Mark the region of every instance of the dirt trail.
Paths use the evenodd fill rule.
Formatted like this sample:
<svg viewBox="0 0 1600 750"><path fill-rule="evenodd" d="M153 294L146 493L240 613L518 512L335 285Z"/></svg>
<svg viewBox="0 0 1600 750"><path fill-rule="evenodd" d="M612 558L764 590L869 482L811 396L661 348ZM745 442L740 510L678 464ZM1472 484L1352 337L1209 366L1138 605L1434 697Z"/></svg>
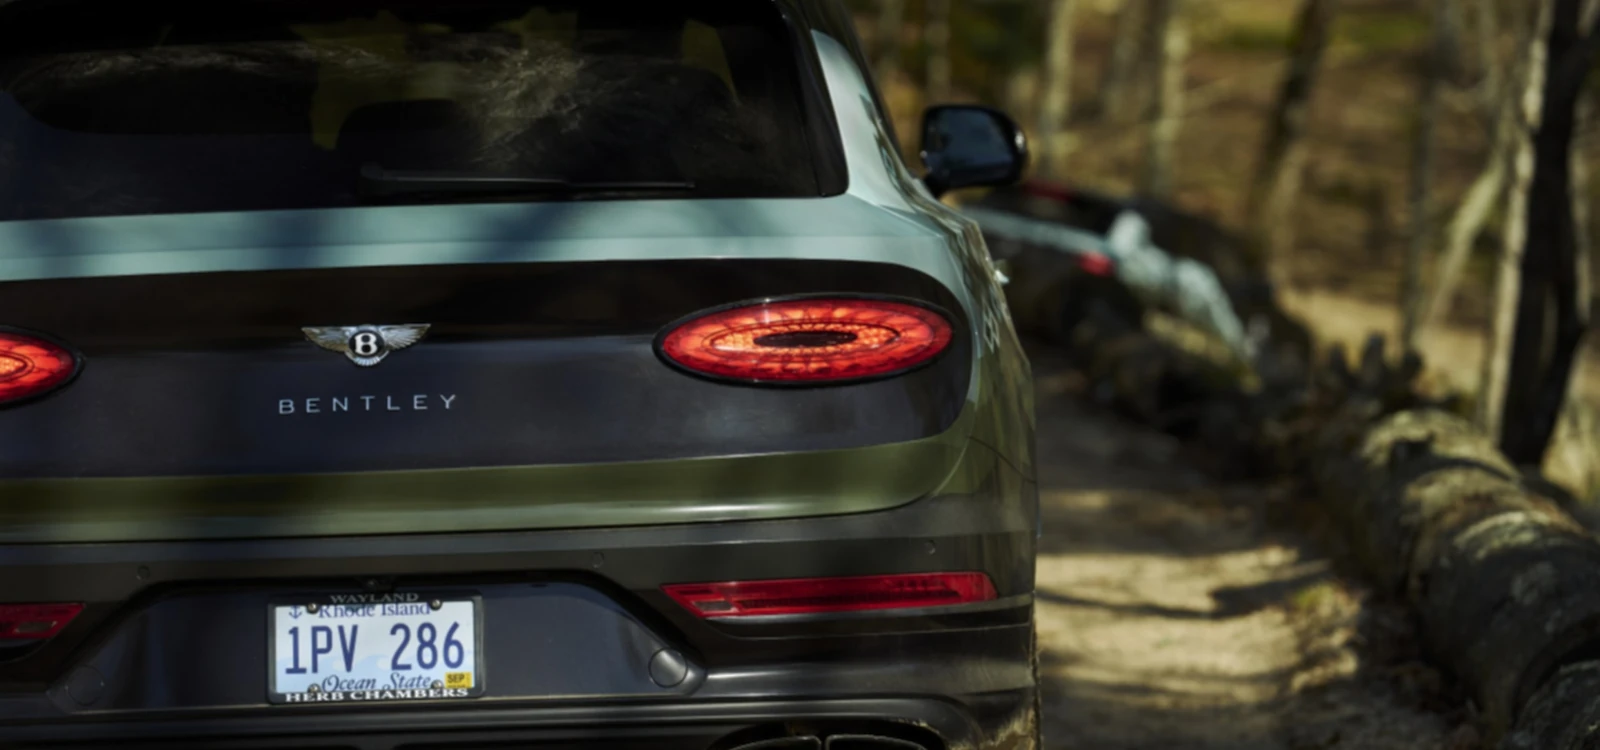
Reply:
<svg viewBox="0 0 1600 750"><path fill-rule="evenodd" d="M1366 603L1361 588L1338 576L1329 558L1316 552L1290 498L1261 487L1222 487L1186 466L1173 440L1087 406L1069 394L1071 377L1037 355L1041 494L1045 524L1038 567L1039 621L1046 749L1171 749L1300 750L1307 748L1445 748L1465 750L1474 746L1471 731L1443 713L1454 703L1437 675L1418 662L1402 617L1392 609Z"/></svg>

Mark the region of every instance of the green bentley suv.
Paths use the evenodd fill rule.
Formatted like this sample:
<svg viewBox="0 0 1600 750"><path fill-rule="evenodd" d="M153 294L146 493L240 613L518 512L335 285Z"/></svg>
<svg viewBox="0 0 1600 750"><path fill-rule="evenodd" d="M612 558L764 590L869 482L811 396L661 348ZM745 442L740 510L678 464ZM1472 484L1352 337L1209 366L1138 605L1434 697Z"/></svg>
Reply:
<svg viewBox="0 0 1600 750"><path fill-rule="evenodd" d="M917 171L907 165L840 0L0 0L0 748L186 748L627 748L722 750L1033 748L1038 730L1032 617L1037 519L1031 378L978 226L939 202L945 191L1015 182L1027 158L1021 132L1001 113L975 106L935 106L924 114Z"/></svg>

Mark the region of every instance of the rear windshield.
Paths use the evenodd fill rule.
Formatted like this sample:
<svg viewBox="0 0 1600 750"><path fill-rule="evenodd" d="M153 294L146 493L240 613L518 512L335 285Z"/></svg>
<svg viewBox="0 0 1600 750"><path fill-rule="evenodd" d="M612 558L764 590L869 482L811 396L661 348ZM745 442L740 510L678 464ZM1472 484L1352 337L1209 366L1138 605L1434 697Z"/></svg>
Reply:
<svg viewBox="0 0 1600 750"><path fill-rule="evenodd" d="M556 2L491 0L151 3L129 0L97 3L0 0L0 220L139 214L338 207L387 202L584 199L616 197L781 197L818 195L817 147L804 122L808 103L794 38L774 4L757 0L561 0Z"/></svg>

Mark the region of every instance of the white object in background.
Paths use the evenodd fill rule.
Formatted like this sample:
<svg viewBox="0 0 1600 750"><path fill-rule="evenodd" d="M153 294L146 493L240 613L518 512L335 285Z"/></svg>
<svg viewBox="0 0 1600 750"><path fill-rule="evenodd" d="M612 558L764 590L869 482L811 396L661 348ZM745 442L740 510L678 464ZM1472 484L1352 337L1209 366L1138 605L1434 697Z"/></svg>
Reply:
<svg viewBox="0 0 1600 750"><path fill-rule="evenodd" d="M1175 257L1153 244L1148 222L1136 211L1121 211L1108 232L1107 248L1116 265L1118 278L1148 305L1172 310L1185 320L1220 338L1238 356L1248 362L1254 361L1256 347L1248 336L1215 272L1207 265L1191 259Z"/></svg>
<svg viewBox="0 0 1600 750"><path fill-rule="evenodd" d="M1115 276L1146 306L1172 311L1186 321L1220 338L1239 358L1253 363L1258 346L1245 330L1217 276L1208 265L1193 260L1175 257L1153 244L1149 224L1137 211L1121 210L1104 236L1004 211L967 206L961 211L979 223L982 230L1007 238L1053 248L1074 255L1100 253L1112 259Z"/></svg>

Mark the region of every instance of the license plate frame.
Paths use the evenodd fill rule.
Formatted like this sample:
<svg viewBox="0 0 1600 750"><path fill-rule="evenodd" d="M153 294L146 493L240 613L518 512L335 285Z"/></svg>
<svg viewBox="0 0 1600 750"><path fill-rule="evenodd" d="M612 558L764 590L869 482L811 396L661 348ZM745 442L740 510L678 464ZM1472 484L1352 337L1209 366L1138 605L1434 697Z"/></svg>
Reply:
<svg viewBox="0 0 1600 750"><path fill-rule="evenodd" d="M478 593L466 591L441 591L437 592L394 592L383 594L333 592L298 596L288 595L269 597L266 608L266 690L268 702L275 705L336 705L340 703L399 703L447 700L469 700L483 696L487 689L483 599ZM437 611L444 611L452 605L469 605L472 617L472 653L465 666L471 666L470 688L410 688L397 690L382 684L372 689L349 691L281 692L278 685L280 673L277 661L279 644L278 613L280 609L298 607L309 613L310 607L379 607L377 617L400 617L417 615L384 615L381 609L386 604L431 606L436 601L442 605ZM445 634L437 633L441 643ZM442 694L431 694L438 689Z"/></svg>

